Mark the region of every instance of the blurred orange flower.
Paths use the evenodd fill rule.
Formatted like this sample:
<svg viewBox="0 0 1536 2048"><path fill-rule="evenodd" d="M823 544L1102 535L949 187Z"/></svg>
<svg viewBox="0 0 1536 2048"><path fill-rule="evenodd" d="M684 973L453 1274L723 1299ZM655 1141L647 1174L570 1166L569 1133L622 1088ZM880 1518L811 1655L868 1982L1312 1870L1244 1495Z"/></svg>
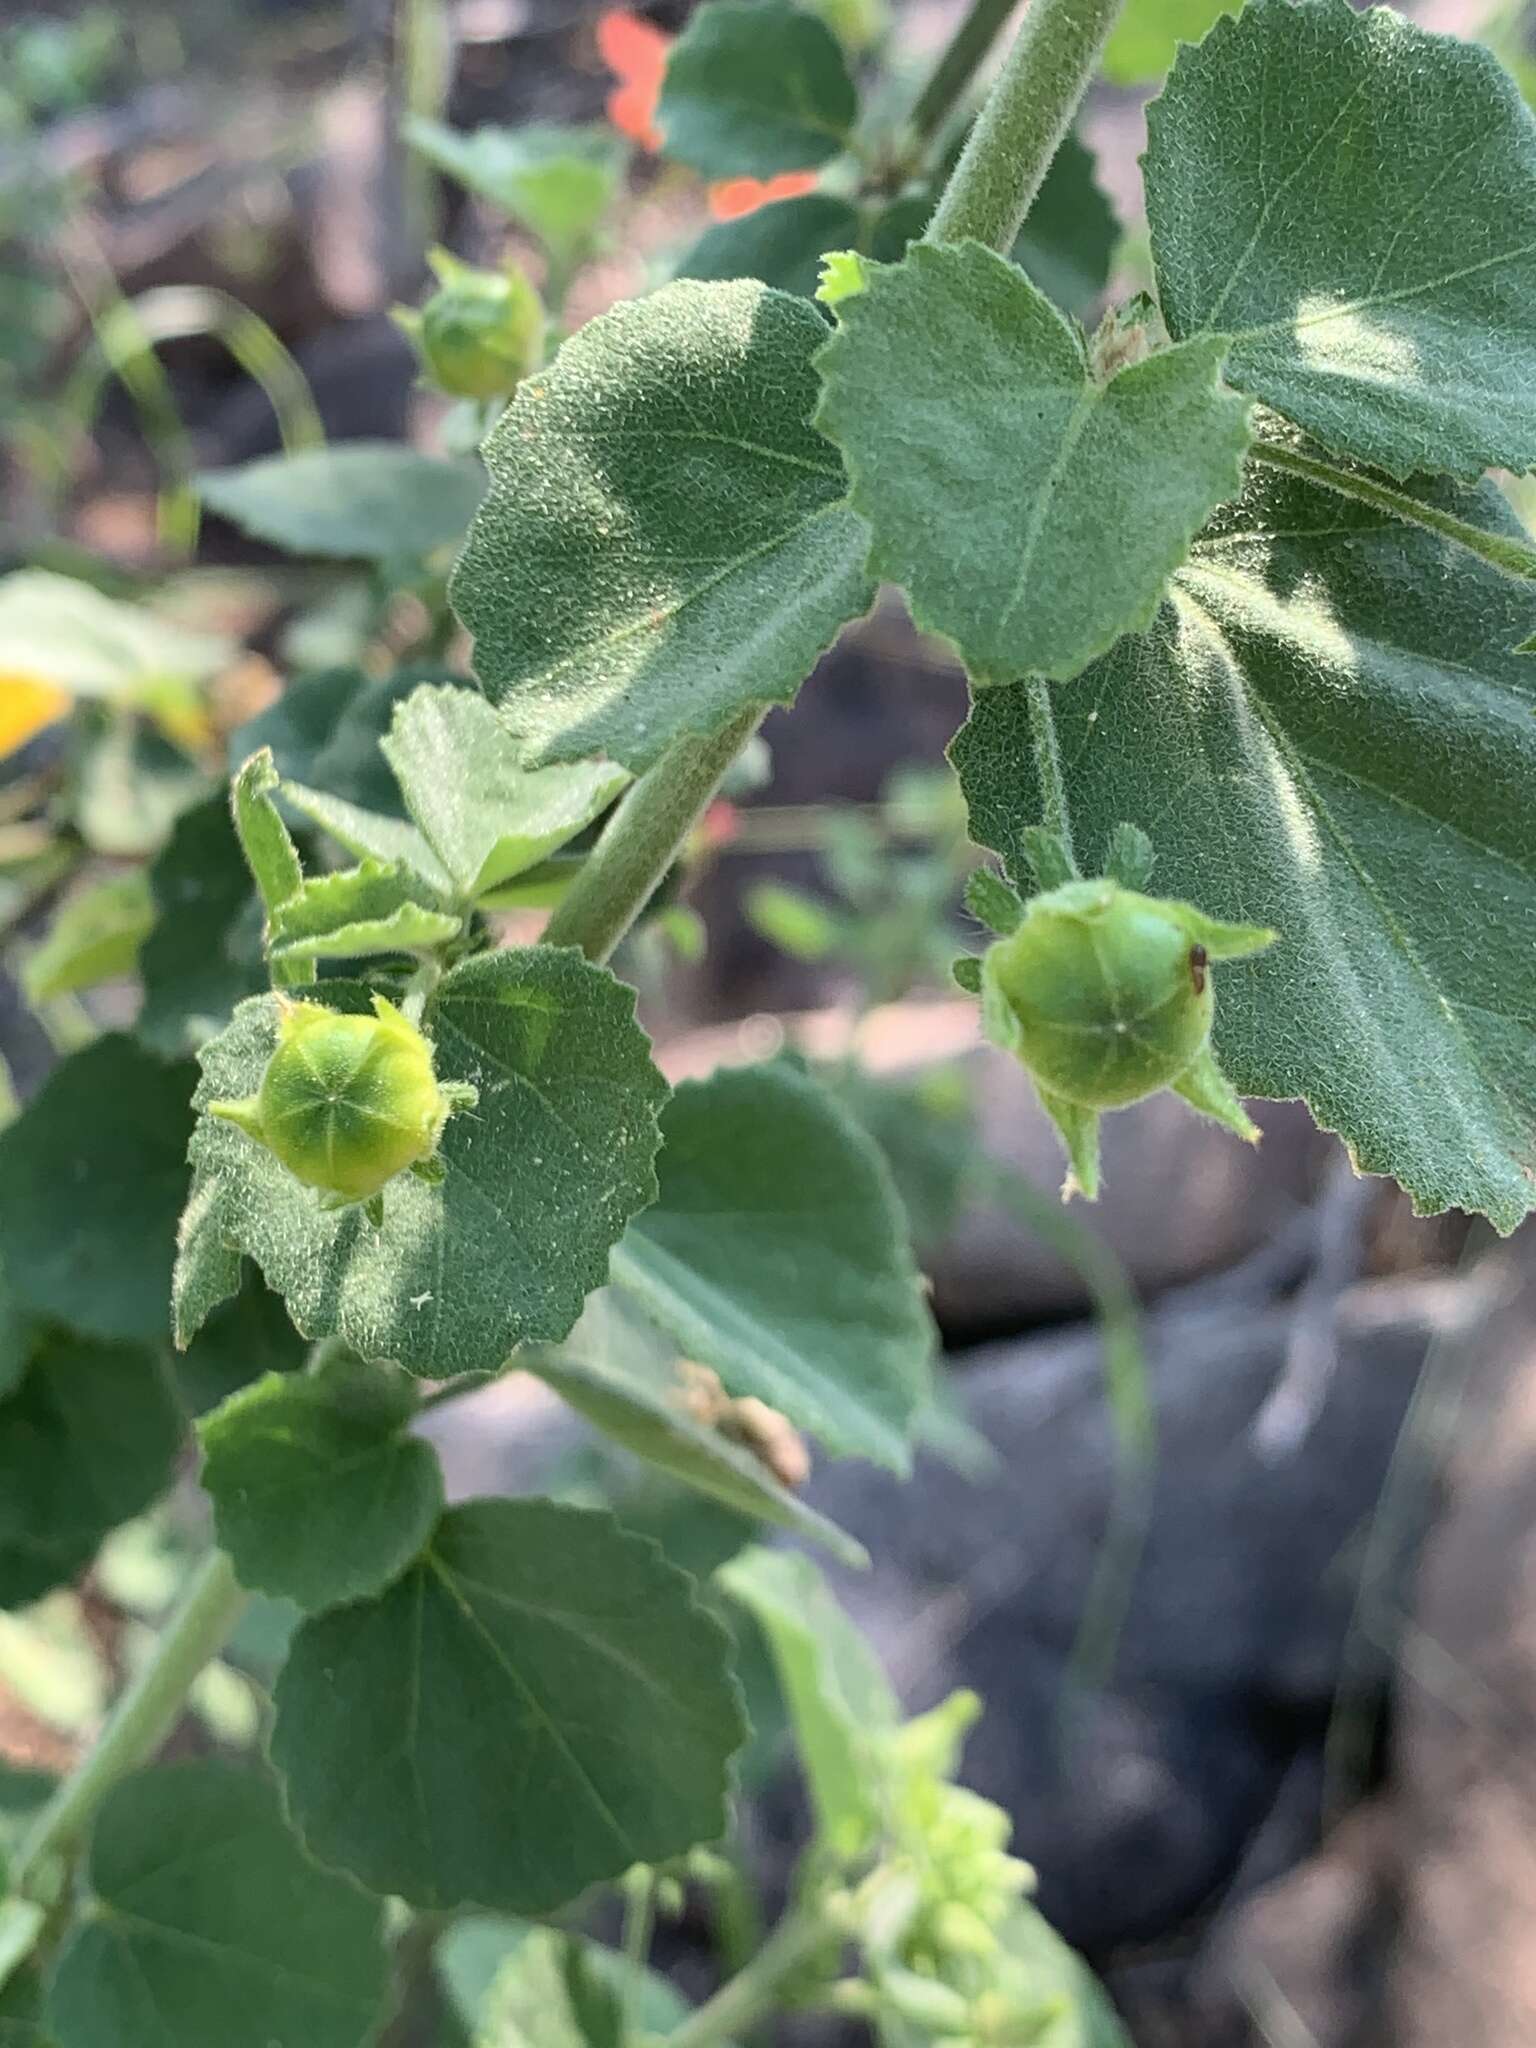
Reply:
<svg viewBox="0 0 1536 2048"><path fill-rule="evenodd" d="M710 212L717 221L728 221L742 217L769 203L803 195L816 187L817 175L814 171L792 171L764 180L748 177L738 177L716 182L710 186L708 196Z"/></svg>
<svg viewBox="0 0 1536 2048"><path fill-rule="evenodd" d="M608 117L616 129L650 151L660 149L662 138L654 123L672 38L653 24L627 9L613 9L599 18L596 33L598 51L604 63L622 82L607 98Z"/></svg>

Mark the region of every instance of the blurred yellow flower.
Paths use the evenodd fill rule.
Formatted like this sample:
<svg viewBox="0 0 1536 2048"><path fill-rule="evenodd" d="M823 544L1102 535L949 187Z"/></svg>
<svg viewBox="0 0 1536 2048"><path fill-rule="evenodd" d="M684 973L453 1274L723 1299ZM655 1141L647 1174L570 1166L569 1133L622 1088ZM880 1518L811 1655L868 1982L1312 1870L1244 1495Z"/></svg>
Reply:
<svg viewBox="0 0 1536 2048"><path fill-rule="evenodd" d="M70 694L53 682L28 674L0 670L0 760L18 750L40 731L68 713L73 701Z"/></svg>

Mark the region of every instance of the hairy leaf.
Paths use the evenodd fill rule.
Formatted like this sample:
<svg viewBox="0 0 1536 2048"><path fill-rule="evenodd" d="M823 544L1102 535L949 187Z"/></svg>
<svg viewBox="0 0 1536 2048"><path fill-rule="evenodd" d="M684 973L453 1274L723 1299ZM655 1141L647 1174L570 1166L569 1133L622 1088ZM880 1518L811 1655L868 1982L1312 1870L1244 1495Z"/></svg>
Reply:
<svg viewBox="0 0 1536 2048"><path fill-rule="evenodd" d="M613 1257L614 1277L692 1358L712 1368L732 1394L759 1397L831 1448L903 1468L911 1417L926 1396L933 1333L906 1238L901 1207L873 1144L816 1082L786 1066L720 1071L706 1082L683 1084L664 1113L660 1197L632 1226Z"/></svg>
<svg viewBox="0 0 1536 2048"><path fill-rule="evenodd" d="M96 1817L86 1872L95 1908L78 1922L56 1963L45 2015L60 2048L293 2048L364 2048L382 2018L389 1984L379 1903L309 1862L285 1823L274 1788L261 1776L215 1762L163 1766L131 1776L108 1794Z"/></svg>
<svg viewBox="0 0 1536 2048"><path fill-rule="evenodd" d="M1383 6L1359 14L1344 0L1252 0L1237 17L1220 22L1200 48L1183 52L1150 115L1146 183L1154 257L1166 322L1176 338L1221 332L1231 337L1227 376L1332 447L1404 478L1419 470L1471 477L1493 464L1523 471L1536 463L1536 123L1513 83L1484 48L1421 30Z"/></svg>
<svg viewBox="0 0 1536 2048"><path fill-rule="evenodd" d="M1466 1207L1510 1230L1536 1199L1536 971L1528 936L1536 918L1536 838L1529 792L1536 783L1536 684L1529 658L1509 651L1536 627L1536 594L1446 541L1313 486L1259 469L1246 494L1202 535L1150 632L1126 641L1057 700L1060 737L1081 857L1094 868L1120 820L1140 824L1156 845L1158 886L1215 916L1272 925L1282 937L1269 953L1220 977L1215 1039L1223 1066L1242 1093L1305 1098L1322 1124L1341 1133L1361 1169L1396 1176L1424 1211ZM986 694L953 747L978 841L1000 852L1018 881L1027 882L1022 833L1040 814L1022 691ZM1432 500L1499 531L1511 523L1496 491L1436 486Z"/></svg>
<svg viewBox="0 0 1536 2048"><path fill-rule="evenodd" d="M422 1550L443 1508L442 1477L434 1448L406 1432L420 1402L416 1389L403 1374L341 1354L307 1375L270 1374L233 1397L201 1423L205 1486L212 1499L219 1542L231 1558L242 1584L314 1611L379 1592Z"/></svg>
<svg viewBox="0 0 1536 2048"><path fill-rule="evenodd" d="M865 288L839 304L839 329L818 357L826 387L817 422L845 450L852 502L870 523L872 572L906 588L917 623L952 640L975 681L998 684L1034 672L1066 680L1129 630L1149 623L1166 581L1211 510L1238 487L1249 407L1219 385L1222 343L1208 339L1160 353L1098 382L1079 335L1013 265L975 242L954 246L915 245L900 266L866 266Z"/></svg>
<svg viewBox="0 0 1536 2048"><path fill-rule="evenodd" d="M359 857L389 865L398 864L411 871L430 890L444 896L451 894L454 883L415 824L386 812L375 811L296 782L286 782L282 791L285 802Z"/></svg>
<svg viewBox="0 0 1536 2048"><path fill-rule="evenodd" d="M227 1023L236 1003L268 985L262 942L262 913L234 828L226 795L216 796L184 814L148 875L157 918L139 959L145 995L135 1034L156 1052L172 1058L193 1051Z"/></svg>
<svg viewBox="0 0 1536 2048"><path fill-rule="evenodd" d="M236 1294L213 1309L185 1351L174 1353L171 1366L184 1404L194 1418L200 1417L263 1376L295 1373L305 1365L311 1347L294 1328L281 1299L266 1286L253 1262L245 1261Z"/></svg>
<svg viewBox="0 0 1536 2048"><path fill-rule="evenodd" d="M729 1416L715 1417L695 1369L677 1358L676 1348L640 1317L626 1313L612 1296L598 1295L564 1347L527 1350L517 1360L561 1395L567 1403L608 1437L673 1478L744 1515L791 1529L852 1565L868 1562L861 1546L797 1497L741 1434L729 1434Z"/></svg>
<svg viewBox="0 0 1536 2048"><path fill-rule="evenodd" d="M438 1378L499 1368L519 1340L560 1340L574 1325L586 1295L607 1278L609 1248L654 1193L657 1115L667 1092L633 1016L634 993L572 951L536 948L483 955L448 972L426 1014L439 1079L471 1082L480 1092L477 1108L450 1117L439 1149L448 1171L437 1187L402 1174L385 1189L383 1224L376 1228L359 1207L327 1213L263 1146L229 1123L204 1115L191 1144L195 1183L183 1222L176 1280L178 1340L183 1343L238 1280L238 1252L251 1254L306 1336L337 1335L365 1358L392 1358L416 1374ZM253 1094L275 1043L276 1002L260 998L242 1005L228 1031L205 1047L197 1106ZM325 983L318 994L334 1008L367 1009L368 992L354 984Z"/></svg>
<svg viewBox="0 0 1536 2048"><path fill-rule="evenodd" d="M305 880L294 895L273 910L270 921L270 949L273 960L297 956L331 959L432 949L456 937L462 928L461 918L420 900L425 893L418 878L400 863L366 860L357 867Z"/></svg>
<svg viewBox="0 0 1536 2048"><path fill-rule="evenodd" d="M874 595L862 568L868 537L848 505L838 455L809 423L818 388L811 358L827 329L810 305L758 285L679 282L594 320L564 345L548 371L524 382L485 448L492 486L453 578L454 605L475 637L477 673L531 763L605 755L638 772L684 733L710 734L752 705L791 701L817 656Z"/></svg>
<svg viewBox="0 0 1536 2048"><path fill-rule="evenodd" d="M696 1603L690 1580L604 1513L523 1500L474 1502L446 1514L427 1554L381 1597L323 1615L301 1627L277 1687L272 1755L286 1778L290 1807L313 1853L428 1910L475 1902L518 1912L547 1912L639 1861L660 1862L723 1830L727 1760L743 1736L723 1631Z"/></svg>
<svg viewBox="0 0 1536 2048"><path fill-rule="evenodd" d="M166 1335L176 1220L185 1198L194 1070L189 1063L168 1065L126 1036L111 1033L63 1062L17 1120L0 1134L0 1247L18 1303L25 1310L101 1338L160 1340Z"/></svg>
<svg viewBox="0 0 1536 2048"><path fill-rule="evenodd" d="M667 154L712 178L743 176L763 178L823 164L846 148L858 110L856 90L838 40L826 25L786 0L705 0L671 50L656 116Z"/></svg>
<svg viewBox="0 0 1536 2048"><path fill-rule="evenodd" d="M397 776L411 814L462 898L477 899L532 867L573 838L605 810L630 779L627 772L600 761L528 771L521 766L516 745L485 699L472 690L443 687L418 689L400 708L382 748Z"/></svg>
<svg viewBox="0 0 1536 2048"><path fill-rule="evenodd" d="M261 459L233 469L202 474L196 484L204 505L254 537L293 554L342 559L354 558L392 563L418 560L460 540L483 494L484 479L476 463L440 461L396 443L356 441Z"/></svg>
<svg viewBox="0 0 1536 2048"><path fill-rule="evenodd" d="M86 1565L109 1530L146 1508L169 1484L183 1426L160 1360L148 1346L101 1343L56 1332L40 1340L18 1385L0 1404L0 1606L23 1605L71 1579Z"/></svg>

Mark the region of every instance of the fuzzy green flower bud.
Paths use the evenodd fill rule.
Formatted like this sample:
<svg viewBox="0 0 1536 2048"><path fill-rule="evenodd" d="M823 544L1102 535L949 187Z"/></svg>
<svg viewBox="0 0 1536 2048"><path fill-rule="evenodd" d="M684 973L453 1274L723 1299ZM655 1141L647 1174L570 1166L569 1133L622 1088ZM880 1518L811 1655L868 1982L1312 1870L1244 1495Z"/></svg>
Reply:
<svg viewBox="0 0 1536 2048"><path fill-rule="evenodd" d="M417 313L397 309L396 320L415 340L430 378L450 396L482 402L505 396L542 360L545 325L545 310L534 287L520 270L511 267L500 271L481 270L465 264L444 250L434 249L428 259L441 285Z"/></svg>
<svg viewBox="0 0 1536 2048"><path fill-rule="evenodd" d="M320 1191L324 1208L376 1202L387 1183L405 1169L434 1182L443 1176L436 1148L449 1115L474 1104L475 1090L465 1084L437 1082L430 1043L415 1026L382 996L374 995L372 1015L337 1013L317 1003L281 1001L277 1043L253 1098L209 1103L209 1113L231 1122L268 1148L297 1180Z"/></svg>
<svg viewBox="0 0 1536 2048"><path fill-rule="evenodd" d="M1081 1192L1091 1201L1098 1191L1098 1116L1168 1088L1251 1143L1260 1137L1209 1048L1215 1001L1212 962L1254 954L1271 944L1276 934L1259 927L1222 923L1177 900L1146 896L1107 878L1071 881L1031 899L1016 930L987 950L981 969L984 1025L990 1037L1020 1058L1063 1139L1072 1167L1064 1193Z"/></svg>

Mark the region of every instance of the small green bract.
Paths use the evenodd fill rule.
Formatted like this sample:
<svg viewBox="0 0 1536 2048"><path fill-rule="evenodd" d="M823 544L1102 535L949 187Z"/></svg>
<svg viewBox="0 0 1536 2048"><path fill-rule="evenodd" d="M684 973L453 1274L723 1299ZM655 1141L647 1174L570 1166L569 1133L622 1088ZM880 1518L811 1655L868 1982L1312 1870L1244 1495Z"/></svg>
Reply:
<svg viewBox="0 0 1536 2048"><path fill-rule="evenodd" d="M1209 1048L1215 997L1211 962L1257 953L1273 942L1275 934L1259 927L1221 923L1180 901L1146 896L1101 878L1071 881L1031 900L1016 931L989 948L982 965L983 1018L988 1035L1023 1062L1066 1145L1072 1169L1065 1191L1096 1199L1098 1188L1098 1116L1168 1088L1251 1143L1260 1137Z"/></svg>
<svg viewBox="0 0 1536 2048"><path fill-rule="evenodd" d="M475 1091L464 1084L438 1084L430 1045L422 1033L383 996L373 996L373 1015L341 1014L308 1000L283 1004L278 1042L254 1097L208 1104L210 1113L228 1120L267 1147L298 1180L320 1191L324 1208L375 1202L391 1178L408 1169L427 1179L440 1179L443 1169L435 1151L448 1115L473 1105Z"/></svg>

